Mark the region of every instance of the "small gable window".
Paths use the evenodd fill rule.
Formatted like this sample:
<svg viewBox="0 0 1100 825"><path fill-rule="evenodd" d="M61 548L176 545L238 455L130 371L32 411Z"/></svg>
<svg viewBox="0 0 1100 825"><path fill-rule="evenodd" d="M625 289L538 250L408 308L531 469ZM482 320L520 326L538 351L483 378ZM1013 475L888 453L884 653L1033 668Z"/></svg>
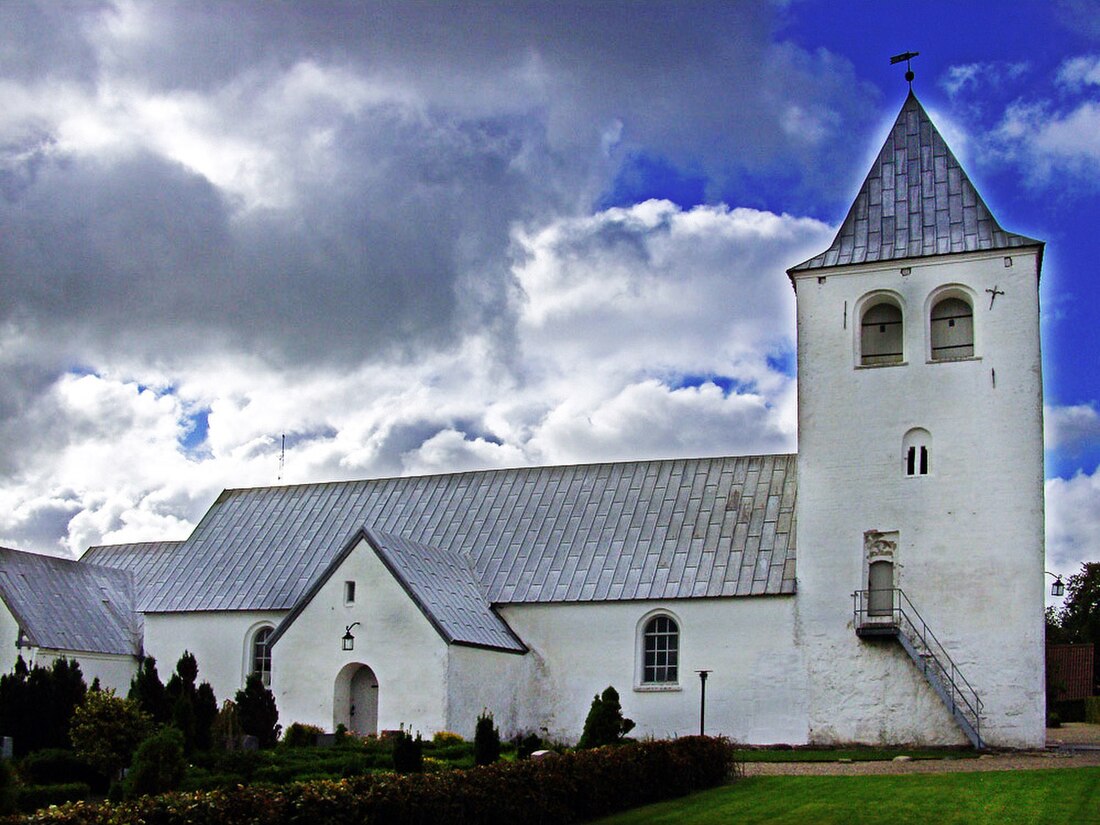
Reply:
<svg viewBox="0 0 1100 825"><path fill-rule="evenodd" d="M274 631L271 626L265 626L258 629L253 636L251 647L251 673L259 674L264 685L270 687L272 665L271 667L271 659L270 638Z"/></svg>
<svg viewBox="0 0 1100 825"><path fill-rule="evenodd" d="M356 585L355 581L344 581L344 605L351 605L355 603Z"/></svg>
<svg viewBox="0 0 1100 825"><path fill-rule="evenodd" d="M902 449L903 453L903 471L905 476L912 477L929 475L931 470L931 437L929 432L922 428L913 428L906 433L903 439Z"/></svg>
<svg viewBox="0 0 1100 825"><path fill-rule="evenodd" d="M869 306L862 314L860 333L860 364L866 366L902 363L903 359L903 315L900 307L890 302L882 301Z"/></svg>
<svg viewBox="0 0 1100 825"><path fill-rule="evenodd" d="M974 327L972 305L966 300L956 295L939 300L932 308L930 318L931 360L938 361L974 357Z"/></svg>
<svg viewBox="0 0 1100 825"><path fill-rule="evenodd" d="M645 624L643 644L643 665L642 680L643 684L674 684L678 682L679 648L679 629L677 623L668 615L657 615Z"/></svg>

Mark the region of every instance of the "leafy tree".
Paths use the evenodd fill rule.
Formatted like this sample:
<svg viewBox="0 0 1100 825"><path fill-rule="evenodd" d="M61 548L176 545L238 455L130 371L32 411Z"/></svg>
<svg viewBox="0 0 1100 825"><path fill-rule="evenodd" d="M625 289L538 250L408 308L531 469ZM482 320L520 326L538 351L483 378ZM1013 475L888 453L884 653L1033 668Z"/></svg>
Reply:
<svg viewBox="0 0 1100 825"><path fill-rule="evenodd" d="M1100 654L1100 562L1085 562L1079 571L1066 579L1066 597L1061 610L1055 614L1047 610L1048 641L1061 641L1073 643L1093 643ZM1100 686L1100 656L1094 656L1094 689ZM1053 623L1055 638L1051 639L1051 627Z"/></svg>
<svg viewBox="0 0 1100 825"><path fill-rule="evenodd" d="M131 767L125 781L125 796L129 798L144 795L153 795L175 790L182 780L186 770L187 762L184 754L183 737L179 730L172 727L165 727L142 742L134 755Z"/></svg>
<svg viewBox="0 0 1100 825"><path fill-rule="evenodd" d="M244 734L256 736L262 748L276 745L281 727L278 723L278 713L274 696L270 690L264 686L259 673L252 673L247 678L245 688L236 692L235 699L241 727Z"/></svg>
<svg viewBox="0 0 1100 825"><path fill-rule="evenodd" d="M157 671L155 657L147 656L142 659L137 672L131 682L128 694L128 698L135 701L141 709L148 713L156 724L166 724L169 719L169 706L167 700L165 687L161 680Z"/></svg>
<svg viewBox="0 0 1100 825"><path fill-rule="evenodd" d="M582 735L577 747L584 748L592 748L619 742L636 725L633 721L623 717L619 695L613 687L609 686L599 695L595 696L585 721Z"/></svg>
<svg viewBox="0 0 1100 825"><path fill-rule="evenodd" d="M123 768L130 764L135 750L152 729L152 721L149 715L140 709L135 701L118 697L112 689L96 692L89 692L74 712L70 734L75 751L90 765L108 779L115 780Z"/></svg>
<svg viewBox="0 0 1100 825"><path fill-rule="evenodd" d="M492 713L484 710L478 717L475 728L474 749L474 759L476 765L488 765L500 760L501 743L499 731L495 725Z"/></svg>

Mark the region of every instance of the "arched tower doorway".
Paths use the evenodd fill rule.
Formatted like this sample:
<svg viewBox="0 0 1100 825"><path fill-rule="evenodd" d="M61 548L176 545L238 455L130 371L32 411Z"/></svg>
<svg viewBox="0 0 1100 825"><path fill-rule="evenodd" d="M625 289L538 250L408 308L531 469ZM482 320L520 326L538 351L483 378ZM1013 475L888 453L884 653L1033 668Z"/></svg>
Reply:
<svg viewBox="0 0 1100 825"><path fill-rule="evenodd" d="M379 687L376 675L370 667L361 663L351 663L342 668L336 678L334 688L334 713L333 728L343 724L349 732L361 736L376 735L378 731L378 703Z"/></svg>

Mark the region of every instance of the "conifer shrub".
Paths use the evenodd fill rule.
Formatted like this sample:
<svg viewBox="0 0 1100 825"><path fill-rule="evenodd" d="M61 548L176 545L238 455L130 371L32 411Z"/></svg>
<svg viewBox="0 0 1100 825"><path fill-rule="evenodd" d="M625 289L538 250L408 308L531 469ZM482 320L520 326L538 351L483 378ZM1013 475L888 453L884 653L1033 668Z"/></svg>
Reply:
<svg viewBox="0 0 1100 825"><path fill-rule="evenodd" d="M14 773L6 760L0 760L0 817L14 813L16 809L17 788Z"/></svg>
<svg viewBox="0 0 1100 825"><path fill-rule="evenodd" d="M531 732L525 735L519 734L514 738L513 743L516 749L516 758L520 760L529 759L532 753L543 748L543 744L542 739L536 734Z"/></svg>
<svg viewBox="0 0 1100 825"><path fill-rule="evenodd" d="M608 686L601 695L595 696L585 721L582 735L577 747L585 749L618 743L634 728L635 722L623 716L618 692L612 686Z"/></svg>
<svg viewBox="0 0 1100 825"><path fill-rule="evenodd" d="M474 750L474 765L483 766L492 764L500 759L501 743L499 731L495 725L492 713L484 709L482 714L478 716L475 729Z"/></svg>
<svg viewBox="0 0 1100 825"><path fill-rule="evenodd" d="M300 723L295 722L288 726L283 736L282 745L289 747L310 747L316 745L318 736L323 734L323 730L317 726Z"/></svg>
<svg viewBox="0 0 1100 825"><path fill-rule="evenodd" d="M401 774L412 773L419 773L423 771L423 742L419 733L413 738L411 729L407 731L402 728L393 739L393 748L392 757L394 770Z"/></svg>
<svg viewBox="0 0 1100 825"><path fill-rule="evenodd" d="M270 690L263 684L261 677L258 673L252 673L248 677L244 688L236 693L235 702L242 732L256 737L261 747L271 747L276 744L281 728L278 724L278 713L274 696Z"/></svg>

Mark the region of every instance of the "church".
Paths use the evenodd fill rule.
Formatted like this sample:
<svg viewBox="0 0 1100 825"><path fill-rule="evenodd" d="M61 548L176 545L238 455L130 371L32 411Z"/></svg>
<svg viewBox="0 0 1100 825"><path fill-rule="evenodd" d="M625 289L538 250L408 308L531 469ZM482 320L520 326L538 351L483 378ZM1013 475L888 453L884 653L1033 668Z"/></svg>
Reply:
<svg viewBox="0 0 1100 825"><path fill-rule="evenodd" d="M255 671L271 686L283 725L298 722L368 735L400 727L472 735L478 713L490 711L505 737L527 731L570 743L579 737L592 696L613 684L639 736L670 737L699 731L702 671L706 680L706 731L746 743L865 743L1040 747L1045 744L1043 577L1044 542L1042 394L1038 291L1044 243L1002 230L911 90L831 247L787 271L797 302L798 453L558 466L224 490L186 540L91 547L78 562L0 549L0 671L9 671L18 655L41 665L63 654L79 660L86 676L125 693L141 655L155 655L163 674L189 649L220 700L230 698Z"/></svg>

